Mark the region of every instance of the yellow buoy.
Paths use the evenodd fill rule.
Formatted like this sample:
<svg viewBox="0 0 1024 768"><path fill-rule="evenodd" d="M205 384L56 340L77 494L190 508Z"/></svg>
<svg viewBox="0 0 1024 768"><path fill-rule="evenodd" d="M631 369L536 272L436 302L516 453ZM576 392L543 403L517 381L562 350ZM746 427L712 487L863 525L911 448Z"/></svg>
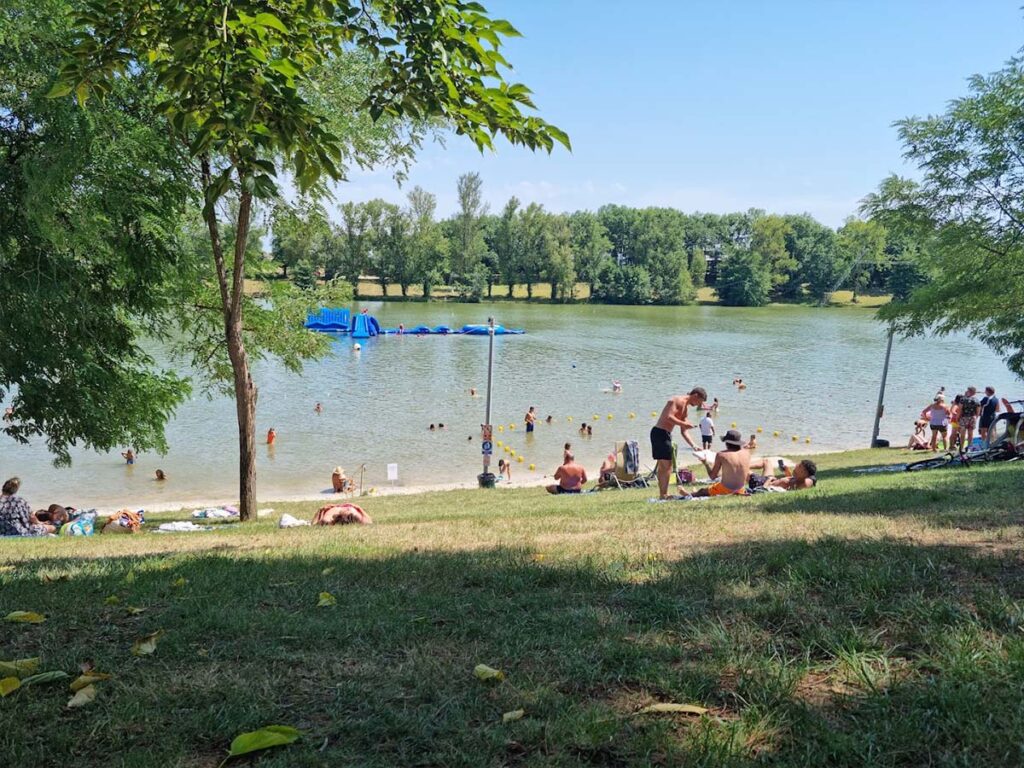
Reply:
<svg viewBox="0 0 1024 768"><path fill-rule="evenodd" d="M596 414L592 416L592 421L596 422L600 417Z"/></svg>
<svg viewBox="0 0 1024 768"><path fill-rule="evenodd" d="M730 428L736 428L737 425L736 422L731 422L730 426L732 427Z"/></svg>
<svg viewBox="0 0 1024 768"><path fill-rule="evenodd" d="M794 442L798 440L798 436L794 435L791 438Z"/></svg>
<svg viewBox="0 0 1024 768"><path fill-rule="evenodd" d="M510 455L513 457L517 456L516 455L516 453L514 449L510 451Z"/></svg>
<svg viewBox="0 0 1024 768"><path fill-rule="evenodd" d="M532 471L534 471L536 467L535 468L535 464L531 463L528 468Z"/></svg>
<svg viewBox="0 0 1024 768"><path fill-rule="evenodd" d="M760 434L763 432L763 428L762 427L758 427L756 431L757 431L758 434Z"/></svg>
<svg viewBox="0 0 1024 768"><path fill-rule="evenodd" d="M608 414L607 418L608 420L612 420L613 419L613 415L612 414Z"/></svg>
<svg viewBox="0 0 1024 768"><path fill-rule="evenodd" d="M774 437L779 437L780 435L779 431L774 431L773 434Z"/></svg>
<svg viewBox="0 0 1024 768"><path fill-rule="evenodd" d="M809 444L811 443L811 439L812 438L808 437L806 438L805 439L805 443Z"/></svg>
<svg viewBox="0 0 1024 768"><path fill-rule="evenodd" d="M504 431L504 427L502 425L498 425L497 429L499 433Z"/></svg>
<svg viewBox="0 0 1024 768"><path fill-rule="evenodd" d="M517 457L518 464L519 463L523 463L524 460L522 455L521 455Z"/></svg>
<svg viewBox="0 0 1024 768"><path fill-rule="evenodd" d="M515 425L516 424L512 423L508 425L510 430L514 430L515 429Z"/></svg>
<svg viewBox="0 0 1024 768"><path fill-rule="evenodd" d="M657 412L656 411L652 411L650 415L652 416L650 417L655 417L657 416Z"/></svg>
<svg viewBox="0 0 1024 768"><path fill-rule="evenodd" d="M506 445L504 446L504 450L507 454L510 450L510 449L508 445Z"/></svg>
<svg viewBox="0 0 1024 768"><path fill-rule="evenodd" d="M574 419L570 416L568 416L567 419L568 422L572 422L573 420Z"/></svg>
<svg viewBox="0 0 1024 768"><path fill-rule="evenodd" d="M504 444L503 443L501 440L496 441L496 446L500 447Z"/></svg>
<svg viewBox="0 0 1024 768"><path fill-rule="evenodd" d="M636 416L637 415L633 412L631 412L627 415L630 419L634 419Z"/></svg>

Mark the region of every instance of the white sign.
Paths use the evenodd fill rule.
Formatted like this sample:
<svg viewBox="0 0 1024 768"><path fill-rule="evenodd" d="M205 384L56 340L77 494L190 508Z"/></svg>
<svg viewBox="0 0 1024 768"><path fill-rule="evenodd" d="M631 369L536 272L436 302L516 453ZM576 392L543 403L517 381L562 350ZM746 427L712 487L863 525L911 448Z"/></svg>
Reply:
<svg viewBox="0 0 1024 768"><path fill-rule="evenodd" d="M387 479L390 481L398 481L398 463L389 463L387 466Z"/></svg>

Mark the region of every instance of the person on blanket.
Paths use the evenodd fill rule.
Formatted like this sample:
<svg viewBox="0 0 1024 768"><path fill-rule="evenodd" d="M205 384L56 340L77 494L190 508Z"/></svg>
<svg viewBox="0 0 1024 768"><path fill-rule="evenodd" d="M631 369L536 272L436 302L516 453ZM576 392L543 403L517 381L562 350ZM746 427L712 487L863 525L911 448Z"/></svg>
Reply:
<svg viewBox="0 0 1024 768"><path fill-rule="evenodd" d="M744 447L744 442L740 432L735 429L729 429L722 438L727 450L716 453L713 465L702 458L711 479L715 481L710 486L702 487L691 494L695 497L737 495L748 495L747 485L750 474L751 453Z"/></svg>

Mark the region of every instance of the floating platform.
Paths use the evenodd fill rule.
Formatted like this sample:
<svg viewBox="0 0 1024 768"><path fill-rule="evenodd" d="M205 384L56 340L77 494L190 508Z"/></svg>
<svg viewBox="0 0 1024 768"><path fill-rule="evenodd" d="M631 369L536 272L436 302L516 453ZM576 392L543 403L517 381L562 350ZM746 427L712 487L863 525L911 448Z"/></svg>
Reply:
<svg viewBox="0 0 1024 768"><path fill-rule="evenodd" d="M317 314L309 313L303 327L310 330L327 333L350 335L352 338L363 339L383 335L453 335L488 336L488 324L467 324L458 329L443 325L432 327L425 325L419 325L408 328L381 328L376 318L364 313L352 315L349 309L322 308ZM497 324L494 328L495 335L521 335L525 333L525 329L507 328Z"/></svg>

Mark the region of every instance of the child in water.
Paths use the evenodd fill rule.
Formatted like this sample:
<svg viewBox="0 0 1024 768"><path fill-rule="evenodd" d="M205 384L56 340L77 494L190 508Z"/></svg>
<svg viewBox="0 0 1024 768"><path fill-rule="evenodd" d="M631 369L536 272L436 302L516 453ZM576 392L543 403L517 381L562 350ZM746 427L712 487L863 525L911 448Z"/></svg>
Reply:
<svg viewBox="0 0 1024 768"><path fill-rule="evenodd" d="M132 449L130 448L121 454L125 460L127 465L133 465L136 457Z"/></svg>

